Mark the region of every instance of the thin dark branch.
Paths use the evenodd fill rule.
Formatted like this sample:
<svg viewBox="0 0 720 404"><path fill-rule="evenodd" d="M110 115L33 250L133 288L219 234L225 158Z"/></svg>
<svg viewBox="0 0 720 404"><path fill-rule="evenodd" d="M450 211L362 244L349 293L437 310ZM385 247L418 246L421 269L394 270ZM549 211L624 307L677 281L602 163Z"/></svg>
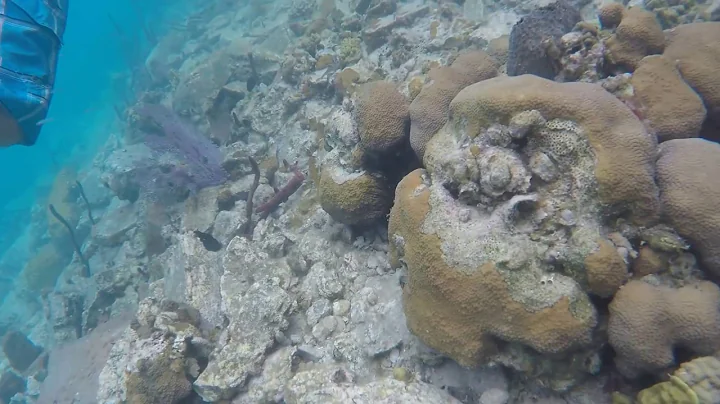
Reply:
<svg viewBox="0 0 720 404"><path fill-rule="evenodd" d="M251 240L255 225L252 220L253 210L253 202L254 194L257 189L259 185L260 179L260 170L258 165L254 158L250 156L248 159L252 168L252 172L254 176L254 180L251 188L248 194L246 205L246 222L243 227L242 234L249 239Z"/></svg>
<svg viewBox="0 0 720 404"><path fill-rule="evenodd" d="M97 224L93 217L91 207L91 205L88 199L80 182L76 180L76 183L78 187L81 196L86 206L88 212L88 216L90 221L93 225Z"/></svg>
<svg viewBox="0 0 720 404"><path fill-rule="evenodd" d="M84 270L81 274L85 277L90 277L90 269L89 262L85 258L82 253L72 228L65 218L62 217L56 210L52 204L50 204L49 207L51 214L66 227L68 231L73 245L75 250L84 266Z"/></svg>

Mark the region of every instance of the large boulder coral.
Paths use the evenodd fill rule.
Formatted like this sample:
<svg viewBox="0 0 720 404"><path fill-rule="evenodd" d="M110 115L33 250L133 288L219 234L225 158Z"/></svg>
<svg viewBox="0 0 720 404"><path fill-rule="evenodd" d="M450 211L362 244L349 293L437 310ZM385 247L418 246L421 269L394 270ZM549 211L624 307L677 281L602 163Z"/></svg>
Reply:
<svg viewBox="0 0 720 404"><path fill-rule="evenodd" d="M484 223L481 213L464 208L437 182L429 182L429 172L419 169L406 176L398 186L390 220L391 258L396 266L401 259L407 265L409 276L403 291L404 306L409 328L425 342L466 366L479 365L500 349L496 340L521 343L543 353L563 353L588 344L597 320L595 310L585 294L573 280L560 274L554 276L522 268L523 264L532 265L529 240L516 239L522 243L505 243L499 235L483 234L490 223Z"/></svg>
<svg viewBox="0 0 720 404"><path fill-rule="evenodd" d="M355 110L359 136L361 144L367 151L379 154L386 154L401 145L407 138L407 130L409 118L408 102L404 96L400 94L392 83L384 81L376 81L361 86L359 91Z"/></svg>
<svg viewBox="0 0 720 404"><path fill-rule="evenodd" d="M498 74L497 62L485 52L479 51L471 51L459 55L451 65L430 70L428 74L430 81L413 100L409 108L411 121L410 132L410 143L417 156L422 160L427 142L447 121L447 115L448 107L453 98L465 87L479 81L494 77Z"/></svg>
<svg viewBox="0 0 720 404"><path fill-rule="evenodd" d="M477 365L492 360L506 363L513 346L529 347L530 363L544 362L550 368L559 369L558 364L587 361L598 316L588 295L611 297L628 278L628 240L607 226L621 216L631 223L646 225L658 220L658 191L654 181L655 139L624 104L597 85L584 83L558 83L530 75L491 78L463 89L449 105L449 122L429 140L424 157L425 170L415 170L399 183L390 217L389 236L392 264L407 267L408 279L403 295L408 327L426 343L465 365ZM572 376L544 383L553 388L567 388L582 372L577 368Z"/></svg>
<svg viewBox="0 0 720 404"><path fill-rule="evenodd" d="M623 13L621 22L611 37L606 40L606 60L611 67L623 71L634 71L645 56L663 53L665 46L665 38L661 27L654 14L639 7L632 7Z"/></svg>
<svg viewBox="0 0 720 404"><path fill-rule="evenodd" d="M662 371L675 363L674 348L684 348L701 355L710 355L720 349L720 288L711 282L703 281L677 288L653 285L643 281L633 280L621 288L610 304L610 314L608 328L609 340L617 355L615 360L618 370L627 377L636 377L643 374Z"/></svg>
<svg viewBox="0 0 720 404"><path fill-rule="evenodd" d="M667 57L660 55L652 55L644 58L640 61L631 79L634 93L643 109L642 115L646 119L647 125L655 132L660 142L673 139L697 137L701 129L706 116L706 110L700 97L683 79L675 66L675 62Z"/></svg>
<svg viewBox="0 0 720 404"><path fill-rule="evenodd" d="M663 213L666 219L683 237L687 238L699 254L705 270L720 277L720 212L717 208L717 203L720 199L720 144L697 138L671 140L660 145L657 163L657 176Z"/></svg>
<svg viewBox="0 0 720 404"><path fill-rule="evenodd" d="M679 26L667 32L667 45L663 56L674 62L683 78L698 94L702 99L707 109L708 117L720 123L720 77L717 73L720 63L720 22L708 22L704 23L694 23Z"/></svg>
<svg viewBox="0 0 720 404"><path fill-rule="evenodd" d="M622 20L625 9L622 3L613 2L605 5L598 10L598 18L602 28L605 29L612 29L618 26Z"/></svg>
<svg viewBox="0 0 720 404"><path fill-rule="evenodd" d="M389 211L392 200L392 193L384 177L378 173L372 173L365 170L350 172L336 165L329 164L322 169L318 186L321 207L339 222L350 225L366 225L386 216Z"/></svg>

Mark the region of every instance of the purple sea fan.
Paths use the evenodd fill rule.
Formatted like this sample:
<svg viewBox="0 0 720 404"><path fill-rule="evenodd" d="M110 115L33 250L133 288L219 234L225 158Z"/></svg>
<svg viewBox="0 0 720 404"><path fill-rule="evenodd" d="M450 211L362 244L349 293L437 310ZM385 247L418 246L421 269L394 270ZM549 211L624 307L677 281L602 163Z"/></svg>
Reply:
<svg viewBox="0 0 720 404"><path fill-rule="evenodd" d="M152 124L154 131L145 133L145 144L154 152L156 159L149 167L155 167L146 173L148 178L137 178L142 187L151 194L167 192L166 188L172 188L174 192L184 188L192 193L209 186L220 185L228 179L228 174L222 167L223 155L221 151L211 140L204 136L187 123L168 107L157 104L144 104L135 109L138 116ZM176 165L158 164L162 155L167 153L172 155L179 161Z"/></svg>

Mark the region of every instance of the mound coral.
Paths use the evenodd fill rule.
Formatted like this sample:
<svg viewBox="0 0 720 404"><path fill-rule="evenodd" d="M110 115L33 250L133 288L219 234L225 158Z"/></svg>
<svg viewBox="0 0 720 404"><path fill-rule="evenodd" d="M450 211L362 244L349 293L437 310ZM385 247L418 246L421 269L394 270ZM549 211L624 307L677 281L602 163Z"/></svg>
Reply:
<svg viewBox="0 0 720 404"><path fill-rule="evenodd" d="M544 155L535 154L529 170L542 171L544 165L557 165L544 163L548 160L558 162L586 149L585 154L593 154L590 172L576 173L580 181L589 174L597 181L599 198L604 204L628 211L637 223L651 223L657 218L659 204L657 188L654 181L654 164L656 145L654 137L648 134L642 124L624 104L597 85L584 83L556 83L530 75L514 77L500 77L473 85L465 89L454 99L450 108L451 121L446 135L439 137L462 145L465 152L474 153L468 139L481 143L476 146L483 149L494 145L487 142L504 143L526 136L533 129L515 122L529 111L537 111L546 129L542 136L530 137ZM441 160L433 162L434 157L425 159L426 167L441 164L453 155L438 141L439 150L434 154ZM499 135L497 140L493 139L499 126L508 126L511 132L508 136ZM498 149L488 148L492 153ZM476 155L472 160L480 160Z"/></svg>
<svg viewBox="0 0 720 404"><path fill-rule="evenodd" d="M697 137L705 120L706 111L701 99L685 82L676 68L674 62L666 56L658 55L644 57L639 63L631 79L635 95L644 108L643 116L661 142L672 139Z"/></svg>
<svg viewBox="0 0 720 404"><path fill-rule="evenodd" d="M461 256L475 247L498 249L497 255L509 256L520 251L502 251L505 245L495 238L484 243L462 243L458 235L477 233L477 229L460 229L442 234L441 225L446 217L436 210L436 206L442 207L442 199L447 198L440 186L426 182L428 172L418 169L404 178L398 186L390 220L390 233L392 240L392 257L395 264L401 259L408 265L409 277L403 294L408 326L429 345L449 355L463 365L472 366L481 363L499 349L494 339L523 343L543 353L561 353L590 343L591 332L596 323L596 314L586 295L570 278L561 275L542 277L506 269L508 265L517 266L521 263L498 259L497 263L487 259L479 252L470 259L459 262Z"/></svg>
<svg viewBox="0 0 720 404"><path fill-rule="evenodd" d="M316 177L320 206L336 221L349 225L366 225L385 217L389 211L392 201L392 190L394 185L387 175L387 168L391 166L397 170L403 170L397 167L402 158L397 156L409 149L406 128L408 120L407 109L402 107L408 103L390 82L376 82L362 86L355 101L355 110L353 115L348 108L336 110L326 122L326 141L333 149L321 157L321 166Z"/></svg>
<svg viewBox="0 0 720 404"><path fill-rule="evenodd" d="M717 73L717 68L720 64L720 22L707 22L682 25L668 31L667 38L667 46L664 53L665 57L676 63L677 68L685 81L697 92L705 104L709 117L716 122L720 122L720 77Z"/></svg>
<svg viewBox="0 0 720 404"><path fill-rule="evenodd" d="M657 176L663 213L666 219L681 235L689 240L699 253L705 270L717 276L720 275L720 212L715 204L708 201L720 201L720 145L703 139L696 138L671 140L660 145L657 163Z"/></svg>
<svg viewBox="0 0 720 404"><path fill-rule="evenodd" d="M597 85L584 83L558 83L530 75L493 78L465 87L449 105L449 121L428 141L424 158L426 170L415 170L399 183L390 217L389 236L392 265L407 267L408 281L402 294L409 328L426 343L465 365L477 365L507 354L508 346L531 347L535 359L549 360L548 368L587 358L598 317L588 294L611 297L628 278L626 240L605 225L621 216L634 223L645 225L657 221L659 202L654 177L655 138L648 134L636 116L620 101ZM567 385L582 372L577 370L569 379L551 386Z"/></svg>
<svg viewBox="0 0 720 404"><path fill-rule="evenodd" d="M410 134L410 143L418 158L422 160L427 142L447 121L447 111L451 101L464 87L482 80L494 77L498 74L497 62L484 52L476 51L460 54L451 65L430 70L428 75L431 80L413 100L409 108L411 121Z"/></svg>
<svg viewBox="0 0 720 404"><path fill-rule="evenodd" d="M624 71L634 71L641 60L646 56L662 53L665 47L665 38L661 27L654 14L639 7L634 7L624 11L620 23L612 36L606 42L607 49L606 58L608 63L615 68Z"/></svg>
<svg viewBox="0 0 720 404"><path fill-rule="evenodd" d="M609 3L602 7L598 11L598 15L602 28L606 29L610 29L614 28L618 26L622 20L625 9L622 3Z"/></svg>
<svg viewBox="0 0 720 404"><path fill-rule="evenodd" d="M361 86L358 95L356 107L356 119L361 145L368 151L381 154L391 151L407 140L407 125L409 121L408 103L405 97L399 93L393 84L385 81L376 81Z"/></svg>
<svg viewBox="0 0 720 404"><path fill-rule="evenodd" d="M350 225L367 224L384 217L388 213L392 199L391 191L382 175L363 171L356 173L348 173L336 166L329 165L322 170L318 187L321 207L339 222Z"/></svg>
<svg viewBox="0 0 720 404"><path fill-rule="evenodd" d="M711 282L703 281L676 289L664 286L657 286L641 281L633 280L621 288L611 303L608 330L609 340L617 355L615 360L618 370L627 377L636 377L646 373L661 371L674 364L674 349L680 347L701 355L711 355L720 348L720 288Z"/></svg>

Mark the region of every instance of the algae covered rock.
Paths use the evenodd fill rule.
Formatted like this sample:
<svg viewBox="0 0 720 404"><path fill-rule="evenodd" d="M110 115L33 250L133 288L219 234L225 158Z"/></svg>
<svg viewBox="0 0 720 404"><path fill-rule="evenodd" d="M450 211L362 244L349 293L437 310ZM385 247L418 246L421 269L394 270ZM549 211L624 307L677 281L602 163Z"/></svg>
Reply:
<svg viewBox="0 0 720 404"><path fill-rule="evenodd" d="M71 257L68 253L72 250L61 251L53 242L42 246L26 264L20 273L19 277L23 286L34 292L39 292L46 288L53 288Z"/></svg>
<svg viewBox="0 0 720 404"><path fill-rule="evenodd" d="M517 76L525 74L532 74L549 79L554 78L557 73L556 64L547 52L548 47L573 28L581 19L580 12L569 2L565 0L560 0L546 6L538 8L530 13L513 26L509 39L509 49L507 61L507 73L511 76Z"/></svg>
<svg viewBox="0 0 720 404"><path fill-rule="evenodd" d="M361 384L356 381L357 377L349 371L339 366L316 366L297 372L286 385L284 391L284 401L289 404L335 404L354 403L361 404L394 403L439 404L460 404L461 402L442 389L431 384L416 380L407 382L389 378L378 378L368 383Z"/></svg>
<svg viewBox="0 0 720 404"><path fill-rule="evenodd" d="M210 346L199 329L201 318L197 310L185 304L165 299L146 298L139 302L137 314L130 324L114 343L106 363L99 376L100 385L97 392L97 403L124 402L136 404L166 403L170 404L184 402L193 396L192 382L207 362Z"/></svg>
<svg viewBox="0 0 720 404"><path fill-rule="evenodd" d="M351 173L337 166L330 165L322 169L319 185L319 197L322 208L336 220L345 224L352 225L367 224L386 216L389 211L392 200L391 191L384 178L379 174L363 171Z"/></svg>
<svg viewBox="0 0 720 404"><path fill-rule="evenodd" d="M48 204L53 206L56 212L74 229L79 221L81 212L80 205L76 203L79 194L76 182L77 174L74 169L67 167L61 170L54 179L48 200ZM56 242L60 241L60 245L68 245L69 236L67 228L47 209L48 230L49 234Z"/></svg>
<svg viewBox="0 0 720 404"><path fill-rule="evenodd" d="M185 375L185 361L183 356L173 351L171 345L166 345L165 350L157 357L153 359L140 359L136 365L138 370L129 376L126 383L128 404L142 404L161 403L175 404L189 396L192 390L192 385Z"/></svg>
<svg viewBox="0 0 720 404"><path fill-rule="evenodd" d="M528 136L531 146L522 153L543 153L562 165L573 160L586 166L582 169L573 164L565 164L568 169L576 171L573 175L583 186L586 198L592 200L596 198L586 187L597 181L597 198L612 210L621 209L626 211L630 218L640 223L649 223L657 220L659 207L658 192L654 179L655 138L646 131L643 125L625 105L598 85L585 83L557 83L530 75L515 77L498 77L469 86L459 93L450 106L451 122L445 127L449 133L441 138L451 138L458 144L468 143L467 149L471 154L474 149L465 138L481 143L489 141L502 145L508 140L502 133L503 126L509 125L514 117L528 111L537 111L547 124L539 125L535 135ZM516 128L508 128L510 137L520 138L535 128L520 125ZM451 151L441 147L436 154L440 161L450 159L441 154L451 155ZM544 163L538 163L533 169L540 174ZM490 147L489 153L498 149ZM426 166L433 164L426 159ZM479 143L478 149L485 150ZM491 140L498 136L500 140Z"/></svg>

